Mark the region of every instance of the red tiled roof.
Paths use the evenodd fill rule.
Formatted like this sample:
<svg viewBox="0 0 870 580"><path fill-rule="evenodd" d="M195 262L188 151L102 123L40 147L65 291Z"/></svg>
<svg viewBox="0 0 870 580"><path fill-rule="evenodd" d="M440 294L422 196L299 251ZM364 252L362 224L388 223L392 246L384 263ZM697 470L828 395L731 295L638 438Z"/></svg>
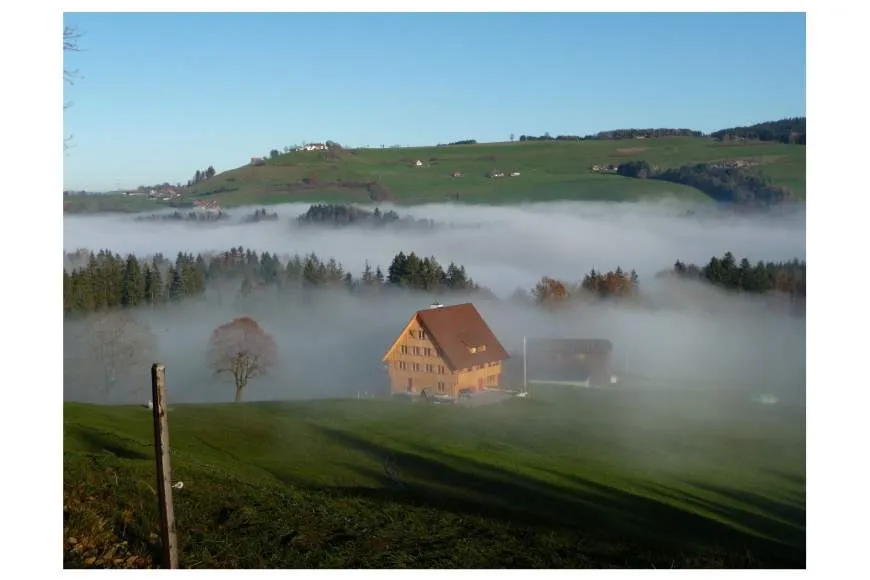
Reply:
<svg viewBox="0 0 870 580"><path fill-rule="evenodd" d="M442 357L452 371L492 362L502 361L510 357L471 302L457 305L436 307L418 311L416 317L435 345L441 352ZM486 349L471 353L471 348L477 348L482 346Z"/></svg>

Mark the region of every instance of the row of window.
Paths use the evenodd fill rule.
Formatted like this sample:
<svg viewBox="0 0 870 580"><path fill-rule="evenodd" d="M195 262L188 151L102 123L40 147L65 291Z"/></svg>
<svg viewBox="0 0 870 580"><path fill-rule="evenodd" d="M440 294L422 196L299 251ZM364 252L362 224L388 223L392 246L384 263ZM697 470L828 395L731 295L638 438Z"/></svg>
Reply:
<svg viewBox="0 0 870 580"><path fill-rule="evenodd" d="M445 365L423 364L415 362L395 361L396 367L400 370L410 370L415 372L419 372L423 369L428 373L435 373L437 368L437 374L448 374Z"/></svg>
<svg viewBox="0 0 870 580"><path fill-rule="evenodd" d="M425 331L421 329L422 330L410 330L409 333L412 338L416 338L420 340L426 340L427 336Z"/></svg>
<svg viewBox="0 0 870 580"><path fill-rule="evenodd" d="M487 385L496 385L498 382L499 375L491 375L486 377L485 381ZM446 393L447 386L446 382L438 381L437 384L437 392L441 394ZM412 392L414 387L414 380L412 377L408 377L407 382L407 388L409 392ZM483 380L480 380L478 386L483 387Z"/></svg>
<svg viewBox="0 0 870 580"><path fill-rule="evenodd" d="M402 345L400 348L400 352L405 355L412 354L416 356L422 356L431 357L433 354L433 349L430 347L425 347Z"/></svg>
<svg viewBox="0 0 870 580"><path fill-rule="evenodd" d="M409 362L400 360L393 363L398 370L408 370L416 372L421 372L423 369L427 373L448 374L445 365L436 365L428 363ZM480 365L475 365L470 369L462 369L469 371L476 371L482 368L487 368L497 366L498 363L493 362Z"/></svg>

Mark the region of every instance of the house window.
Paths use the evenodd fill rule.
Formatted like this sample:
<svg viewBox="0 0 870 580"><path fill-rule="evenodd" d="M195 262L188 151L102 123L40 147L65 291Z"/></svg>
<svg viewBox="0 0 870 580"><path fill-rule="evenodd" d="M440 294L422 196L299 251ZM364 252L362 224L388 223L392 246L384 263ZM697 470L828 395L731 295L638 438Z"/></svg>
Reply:
<svg viewBox="0 0 870 580"><path fill-rule="evenodd" d="M407 345L403 345L400 347L401 353L407 355L408 353L408 347Z"/></svg>
<svg viewBox="0 0 870 580"><path fill-rule="evenodd" d="M438 392L440 393L444 393L445 391L445 383L443 382L438 382L437 384Z"/></svg>
<svg viewBox="0 0 870 580"><path fill-rule="evenodd" d="M426 347L425 346L424 351L425 356L430 357L432 356L432 350L430 347Z"/></svg>
<svg viewBox="0 0 870 580"><path fill-rule="evenodd" d="M421 349L419 346L415 346L414 349L414 353L416 356L420 356L421 354Z"/></svg>
<svg viewBox="0 0 870 580"><path fill-rule="evenodd" d="M420 367L419 363L415 362L414 364L413 362L413 369L415 372L419 372L420 368Z"/></svg>
<svg viewBox="0 0 870 580"><path fill-rule="evenodd" d="M445 374L445 369L444 365L439 365L439 369L438 370L439 374Z"/></svg>
<svg viewBox="0 0 870 580"><path fill-rule="evenodd" d="M426 335L425 331L421 330L420 332L419 330L419 337L421 340L425 340L426 339Z"/></svg>
<svg viewBox="0 0 870 580"><path fill-rule="evenodd" d="M434 370L434 365L430 364L426 364L426 372L428 373L432 373Z"/></svg>
<svg viewBox="0 0 870 580"><path fill-rule="evenodd" d="M405 370L407 366L405 361L399 361L398 365L401 370Z"/></svg>

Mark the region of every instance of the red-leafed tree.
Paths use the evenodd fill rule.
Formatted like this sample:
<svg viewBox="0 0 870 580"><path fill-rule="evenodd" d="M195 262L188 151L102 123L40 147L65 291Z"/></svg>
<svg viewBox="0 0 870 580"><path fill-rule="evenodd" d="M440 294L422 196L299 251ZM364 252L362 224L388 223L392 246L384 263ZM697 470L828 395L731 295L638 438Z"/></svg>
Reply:
<svg viewBox="0 0 870 580"><path fill-rule="evenodd" d="M263 330L261 326L252 318L245 316L231 321L217 328L212 332L208 353L210 366L219 374L228 373L232 375L235 383L235 402L241 401L243 391L249 380L265 373L276 362L277 350L274 338Z"/></svg>

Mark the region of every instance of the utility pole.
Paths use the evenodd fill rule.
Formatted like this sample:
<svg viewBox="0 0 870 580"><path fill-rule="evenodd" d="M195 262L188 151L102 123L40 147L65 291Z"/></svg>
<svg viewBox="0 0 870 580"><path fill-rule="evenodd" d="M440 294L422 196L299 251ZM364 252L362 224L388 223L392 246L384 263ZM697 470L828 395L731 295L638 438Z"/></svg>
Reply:
<svg viewBox="0 0 870 580"><path fill-rule="evenodd" d="M523 392L527 392L527 340L525 334L523 337Z"/></svg>

